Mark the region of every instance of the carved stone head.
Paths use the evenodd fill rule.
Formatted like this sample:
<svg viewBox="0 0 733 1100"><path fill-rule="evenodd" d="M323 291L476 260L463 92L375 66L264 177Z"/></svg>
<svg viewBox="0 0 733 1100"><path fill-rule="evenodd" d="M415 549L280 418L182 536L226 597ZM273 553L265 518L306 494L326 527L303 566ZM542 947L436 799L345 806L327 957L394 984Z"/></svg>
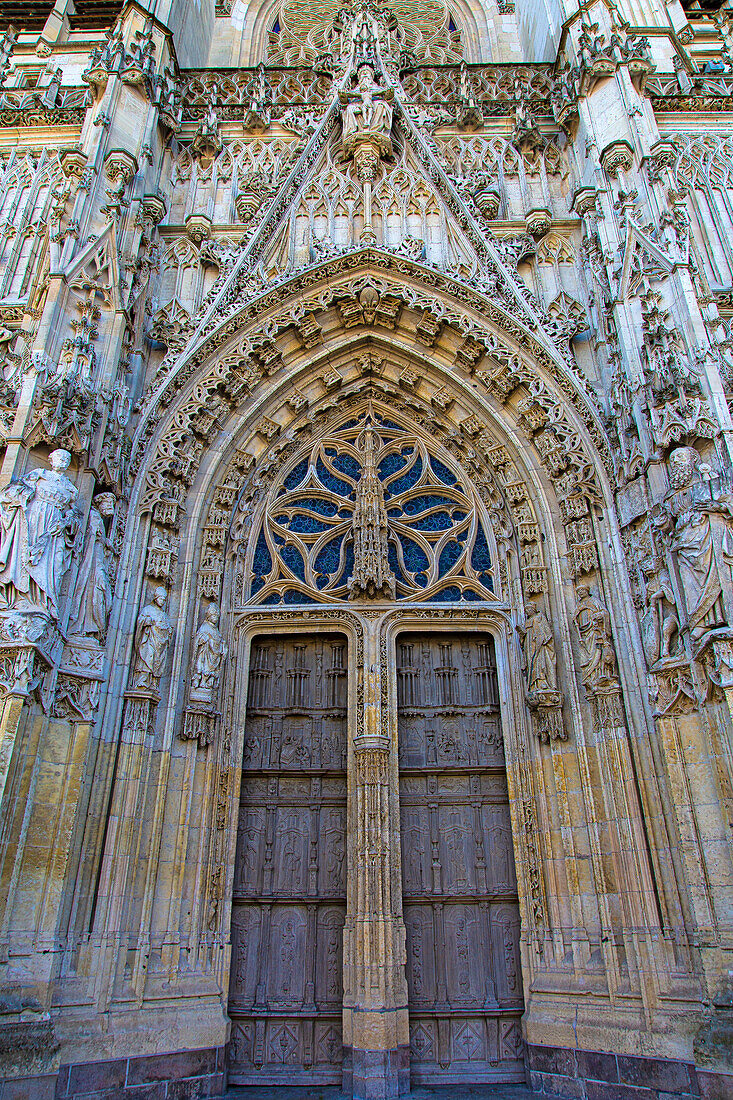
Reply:
<svg viewBox="0 0 733 1100"><path fill-rule="evenodd" d="M58 448L51 452L49 459L51 467L54 471L61 472L67 470L71 462L71 456L70 452L62 448Z"/></svg>
<svg viewBox="0 0 733 1100"><path fill-rule="evenodd" d="M674 449L670 454L668 459L669 479L672 490L678 490L684 488L695 480L698 470L700 459L697 451L691 447L680 447Z"/></svg>
<svg viewBox="0 0 733 1100"><path fill-rule="evenodd" d="M92 501L93 506L99 511L102 516L108 518L114 515L116 500L114 493L105 493L96 494Z"/></svg>
<svg viewBox="0 0 733 1100"><path fill-rule="evenodd" d="M153 598L153 602L162 609L165 608L167 597L167 592L164 586L158 586L154 591Z"/></svg>

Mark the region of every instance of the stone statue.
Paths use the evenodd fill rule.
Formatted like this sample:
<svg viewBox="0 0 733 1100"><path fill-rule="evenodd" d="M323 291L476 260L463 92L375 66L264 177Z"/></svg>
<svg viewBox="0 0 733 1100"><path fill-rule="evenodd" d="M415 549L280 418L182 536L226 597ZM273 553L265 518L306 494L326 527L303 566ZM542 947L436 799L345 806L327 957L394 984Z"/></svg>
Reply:
<svg viewBox="0 0 733 1100"><path fill-rule="evenodd" d="M164 668L168 646L175 630L165 610L167 596L165 587L159 586L154 591L152 603L144 607L138 618L134 644L135 656L131 685L134 690L149 691L156 691Z"/></svg>
<svg viewBox="0 0 733 1100"><path fill-rule="evenodd" d="M79 492L63 472L69 467L71 456L67 450L57 449L50 454L51 470L35 469L0 492L0 607L45 611L52 619L58 619L61 584L70 564L72 551L78 528L78 515L74 508Z"/></svg>
<svg viewBox="0 0 733 1100"><path fill-rule="evenodd" d="M552 628L544 612L533 603L527 603L525 625L518 628L523 646L523 666L526 671L528 694L554 692L558 690L555 647Z"/></svg>
<svg viewBox="0 0 733 1100"><path fill-rule="evenodd" d="M709 505L694 503L677 516L672 549L676 554L678 569L684 592L687 611L687 625L693 640L697 640L710 629L727 623L723 604L724 584L730 588L733 583L731 568L733 561L733 531L731 527L732 510L729 502L721 501Z"/></svg>
<svg viewBox="0 0 733 1100"><path fill-rule="evenodd" d="M583 682L591 691L610 686L616 679L616 661L611 634L611 625L609 613L604 605L596 596L592 595L587 585L578 585L577 590L578 602L575 615L575 622L580 640Z"/></svg>
<svg viewBox="0 0 733 1100"><path fill-rule="evenodd" d="M113 517L115 508L115 496L111 493L101 493L94 497L89 515L83 558L77 579L68 628L72 634L94 637L101 641L105 634L112 602L112 588L109 570L109 554L111 543L105 530L104 519Z"/></svg>
<svg viewBox="0 0 733 1100"><path fill-rule="evenodd" d="M378 145L380 155L389 156L392 152L390 133L392 124L393 110L389 102L393 97L393 88L380 86L374 79L374 70L371 64L365 63L359 65L357 87L352 91L340 91L340 102L345 106L343 122L343 147L346 155L351 155L360 140L371 140Z"/></svg>
<svg viewBox="0 0 733 1100"><path fill-rule="evenodd" d="M673 641L679 629L679 623L676 612L676 602L669 572L665 566L648 561L642 567L647 582L646 593L646 602L647 608L642 618L642 636L647 656L651 663L673 656Z"/></svg>
<svg viewBox="0 0 733 1100"><path fill-rule="evenodd" d="M193 651L190 697L191 702L212 703L218 677L224 660L229 649L218 628L219 618L219 609L212 603L206 610L203 622L195 637Z"/></svg>

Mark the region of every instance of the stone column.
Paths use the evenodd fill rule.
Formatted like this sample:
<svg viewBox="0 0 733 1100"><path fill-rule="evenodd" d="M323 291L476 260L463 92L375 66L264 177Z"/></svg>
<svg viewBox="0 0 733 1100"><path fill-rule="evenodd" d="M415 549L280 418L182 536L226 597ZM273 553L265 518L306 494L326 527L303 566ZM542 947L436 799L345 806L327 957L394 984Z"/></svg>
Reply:
<svg viewBox="0 0 733 1100"><path fill-rule="evenodd" d="M378 617L367 616L364 622L363 659L357 658L357 702L350 759L350 806L352 842L348 859L348 911L344 937L344 1089L360 1100L397 1097L409 1092L409 1036L405 966L405 931L402 918L398 806L398 779L396 722L389 722L386 710L386 653L380 653L380 626Z"/></svg>

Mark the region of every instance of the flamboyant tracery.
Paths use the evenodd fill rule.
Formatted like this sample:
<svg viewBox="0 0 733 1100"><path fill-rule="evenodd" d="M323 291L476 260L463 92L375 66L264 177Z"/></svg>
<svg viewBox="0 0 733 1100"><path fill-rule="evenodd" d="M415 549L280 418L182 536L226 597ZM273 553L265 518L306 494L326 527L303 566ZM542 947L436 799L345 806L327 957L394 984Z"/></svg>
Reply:
<svg viewBox="0 0 733 1100"><path fill-rule="evenodd" d="M377 412L370 405L296 456L270 490L257 536L251 542L249 602L266 604L340 601L365 596L394 596L399 600L430 602L495 600L490 534L481 503L461 473L455 472L449 458L383 410Z"/></svg>

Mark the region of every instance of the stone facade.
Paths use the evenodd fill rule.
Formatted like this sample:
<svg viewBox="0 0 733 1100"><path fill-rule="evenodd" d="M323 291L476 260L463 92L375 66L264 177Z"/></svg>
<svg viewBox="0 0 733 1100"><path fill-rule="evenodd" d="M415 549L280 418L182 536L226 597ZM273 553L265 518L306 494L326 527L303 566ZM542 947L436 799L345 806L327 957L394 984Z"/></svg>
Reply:
<svg viewBox="0 0 733 1100"><path fill-rule="evenodd" d="M0 1086L2 1097L214 1096L231 1083L340 1084L356 1098L399 1097L415 1084L529 1080L537 1092L595 1100L733 1096L733 137L733 25L726 3L571 0L333 4L59 1L4 29L0 41L0 915Z"/></svg>

